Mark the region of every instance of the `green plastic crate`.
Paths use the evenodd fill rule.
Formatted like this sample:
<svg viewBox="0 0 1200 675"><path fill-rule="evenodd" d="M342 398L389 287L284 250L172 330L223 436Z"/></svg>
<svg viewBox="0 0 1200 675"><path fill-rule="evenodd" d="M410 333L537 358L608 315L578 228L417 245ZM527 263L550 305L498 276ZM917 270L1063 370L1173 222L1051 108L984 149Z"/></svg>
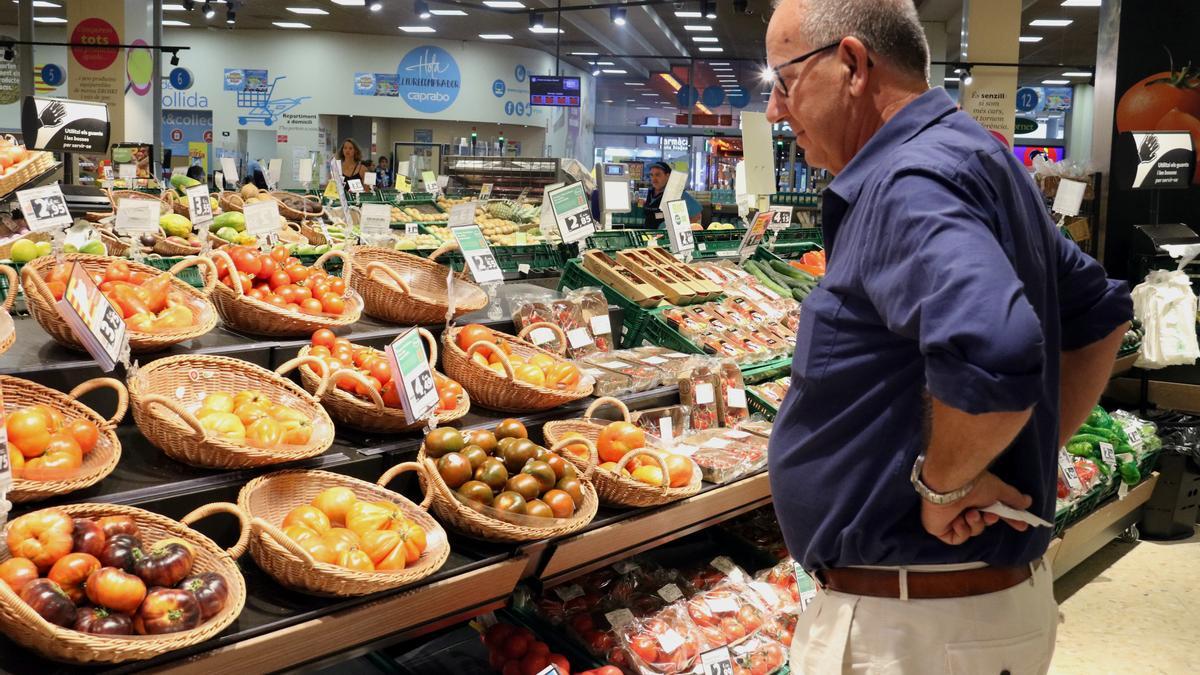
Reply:
<svg viewBox="0 0 1200 675"><path fill-rule="evenodd" d="M737 252L746 233L746 228L735 228L728 230L718 230L714 231L706 230L693 232L695 244L694 258L706 259L721 257L732 257L728 252Z"/></svg>
<svg viewBox="0 0 1200 675"><path fill-rule="evenodd" d="M176 276L181 280L195 288L201 288L205 285L198 265L182 269ZM143 263L160 270L167 271L185 258L181 257L147 257L143 259Z"/></svg>
<svg viewBox="0 0 1200 675"><path fill-rule="evenodd" d="M563 265L563 258L557 245L543 244L522 246L492 246L491 250L501 270L505 272L518 272L521 265L526 264L530 266L530 272L543 272L560 269ZM456 271L463 271L465 262L459 250L451 250L438 257L437 262L451 267ZM433 250L420 249L406 252L425 257Z"/></svg>
<svg viewBox="0 0 1200 675"><path fill-rule="evenodd" d="M336 276L341 276L342 268L342 260L336 257L332 257L325 263L324 268L330 274ZM321 256L321 254L307 254L297 255L293 255L298 259L306 266L312 266Z"/></svg>
<svg viewBox="0 0 1200 675"><path fill-rule="evenodd" d="M743 378L746 384L757 384L778 379L791 373L792 357L781 357L770 361L748 366L743 369Z"/></svg>
<svg viewBox="0 0 1200 675"><path fill-rule="evenodd" d="M748 390L747 393L747 400L750 412L760 414L768 421L773 422L779 411L770 403L756 393Z"/></svg>
<svg viewBox="0 0 1200 675"><path fill-rule="evenodd" d="M620 230L612 230L598 231L588 238L588 248L601 250L609 253L632 248L640 248L646 246L656 238L664 242L667 236L666 230L624 229Z"/></svg>

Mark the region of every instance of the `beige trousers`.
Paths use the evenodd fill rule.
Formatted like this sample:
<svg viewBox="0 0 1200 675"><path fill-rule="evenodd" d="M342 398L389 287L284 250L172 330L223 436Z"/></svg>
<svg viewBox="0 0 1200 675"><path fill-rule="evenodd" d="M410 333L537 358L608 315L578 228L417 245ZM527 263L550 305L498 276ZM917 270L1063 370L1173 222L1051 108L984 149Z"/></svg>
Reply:
<svg viewBox="0 0 1200 675"><path fill-rule="evenodd" d="M1058 620L1057 606L1053 594L1053 577L1047 565L1038 562L1031 579L1001 592L964 598L929 600L906 600L860 596L822 590L799 618L791 651L791 671L799 675L861 674L978 675L1034 675L1047 673L1053 652Z"/></svg>

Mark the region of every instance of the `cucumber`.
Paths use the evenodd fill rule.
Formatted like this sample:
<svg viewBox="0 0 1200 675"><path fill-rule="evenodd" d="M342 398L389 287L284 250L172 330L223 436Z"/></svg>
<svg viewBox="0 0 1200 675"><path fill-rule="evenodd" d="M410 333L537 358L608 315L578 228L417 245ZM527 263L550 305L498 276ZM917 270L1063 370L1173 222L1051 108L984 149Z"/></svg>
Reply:
<svg viewBox="0 0 1200 675"><path fill-rule="evenodd" d="M816 278L809 274L788 264L781 261L771 261L770 266L774 271L782 275L801 281L816 281Z"/></svg>
<svg viewBox="0 0 1200 675"><path fill-rule="evenodd" d="M808 296L810 292L799 289L792 289L792 297L799 302L803 302Z"/></svg>
<svg viewBox="0 0 1200 675"><path fill-rule="evenodd" d="M744 269L773 291L782 295L791 295L791 289L778 283L770 276L764 272L760 265L753 261L747 260L744 266Z"/></svg>

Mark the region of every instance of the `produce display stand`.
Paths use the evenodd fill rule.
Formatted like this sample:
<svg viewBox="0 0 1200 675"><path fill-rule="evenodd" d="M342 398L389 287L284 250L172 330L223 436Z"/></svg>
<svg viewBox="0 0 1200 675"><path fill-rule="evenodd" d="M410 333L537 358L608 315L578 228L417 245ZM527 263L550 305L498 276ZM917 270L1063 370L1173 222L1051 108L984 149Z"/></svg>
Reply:
<svg viewBox="0 0 1200 675"><path fill-rule="evenodd" d="M1067 527L1060 535L1052 541L1045 558L1051 565L1056 580L1135 525L1140 518L1142 508L1149 499L1158 480L1159 474L1155 472L1143 482L1129 490L1123 499L1113 497L1099 506L1096 510Z"/></svg>

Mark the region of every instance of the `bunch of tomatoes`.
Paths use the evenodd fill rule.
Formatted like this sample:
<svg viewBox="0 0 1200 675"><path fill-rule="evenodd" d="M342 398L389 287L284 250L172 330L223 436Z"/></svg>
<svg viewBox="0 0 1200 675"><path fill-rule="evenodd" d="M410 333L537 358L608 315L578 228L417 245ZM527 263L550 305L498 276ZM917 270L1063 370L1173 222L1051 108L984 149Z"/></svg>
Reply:
<svg viewBox="0 0 1200 675"><path fill-rule="evenodd" d="M324 377L343 369L355 370L364 378L366 385L350 377L338 378L334 383L338 388L370 401L369 387L379 394L385 406L399 409L403 407L401 395L397 383L393 378L393 370L389 359L384 352L365 346L355 345L345 338L339 338L330 329L320 329L313 333L307 354L321 361L324 369L317 375ZM461 384L433 370L434 379L439 398L438 412L454 411L463 392Z"/></svg>
<svg viewBox="0 0 1200 675"><path fill-rule="evenodd" d="M159 635L194 629L223 610L231 589L223 576L214 572L194 573L195 552L190 542L179 538L165 538L145 547L137 523L129 516L73 519L60 509L47 509L20 516L9 524L6 535L7 545L13 557L0 564L0 582L5 583L42 618L55 625L86 633L105 635Z"/></svg>
<svg viewBox="0 0 1200 675"><path fill-rule="evenodd" d="M294 507L282 521L283 532L311 555L318 562L336 565L347 569L369 572L399 571L416 563L427 547L426 530L405 515L399 504L385 500L375 501L360 500L350 488L340 487L327 488L315 496L310 503Z"/></svg>
<svg viewBox="0 0 1200 675"><path fill-rule="evenodd" d="M601 431L596 446L600 469L614 473L618 472L620 460L629 452L636 449L645 449L662 458L667 468L667 475L663 473L662 466L652 455L637 455L619 469L622 475L652 486L661 486L665 480L670 487L683 487L689 485L694 477L695 465L692 459L684 455L647 446L644 430L631 422L617 421L607 424ZM586 462L589 457L588 447L582 443L573 443L563 447L565 451ZM580 432L566 432L562 438L584 438Z"/></svg>
<svg viewBox="0 0 1200 675"><path fill-rule="evenodd" d="M280 308L315 316L320 315L342 316L346 309L346 280L328 274L325 270L305 266L299 259L290 256L287 246L275 246L268 254L246 246L226 246L220 249L228 254L236 269L230 270L223 256L213 256L220 282L233 290L236 279L245 295Z"/></svg>
<svg viewBox="0 0 1200 675"><path fill-rule="evenodd" d="M128 263L122 260L112 260L102 273L91 274L92 279L114 308L118 310L130 330L148 333L159 333L188 328L195 324L197 313L185 293L173 287L170 274L165 273L154 275L131 269ZM56 301L63 298L74 263L53 265L44 275L47 285Z"/></svg>
<svg viewBox="0 0 1200 675"><path fill-rule="evenodd" d="M538 352L527 359L513 352L509 336L494 331L480 324L468 324L458 330L455 339L457 346L465 352L476 342L486 341L494 344L507 358L513 370L513 379L533 385L552 389L573 390L579 386L581 378L580 370L572 363ZM486 348L481 348L472 355L472 360L484 368L488 368L507 378L500 354Z"/></svg>
<svg viewBox="0 0 1200 675"><path fill-rule="evenodd" d="M537 640L535 635L526 628L504 623L498 623L489 627L481 636L482 640L489 652L489 663L496 672L505 675L539 675L547 668L553 665L559 675L571 675L570 665L566 657L560 654L551 653L547 644ZM621 675L618 668L613 675Z"/></svg>
<svg viewBox="0 0 1200 675"><path fill-rule="evenodd" d="M5 428L7 433L9 462L16 476L30 480L61 480L71 477L82 465L83 460L95 447L99 439L99 429L95 423L82 418L67 422L58 410L50 406L39 404L20 409L8 415L5 422Z"/></svg>
<svg viewBox="0 0 1200 675"><path fill-rule="evenodd" d="M451 427L439 427L426 435L423 447L426 456L435 459L437 471L448 487L467 503L491 508L509 514L546 518L570 518L583 503L583 487L573 466L561 457L529 440L526 428L516 419L505 419L493 430L475 430L461 432Z"/></svg>

